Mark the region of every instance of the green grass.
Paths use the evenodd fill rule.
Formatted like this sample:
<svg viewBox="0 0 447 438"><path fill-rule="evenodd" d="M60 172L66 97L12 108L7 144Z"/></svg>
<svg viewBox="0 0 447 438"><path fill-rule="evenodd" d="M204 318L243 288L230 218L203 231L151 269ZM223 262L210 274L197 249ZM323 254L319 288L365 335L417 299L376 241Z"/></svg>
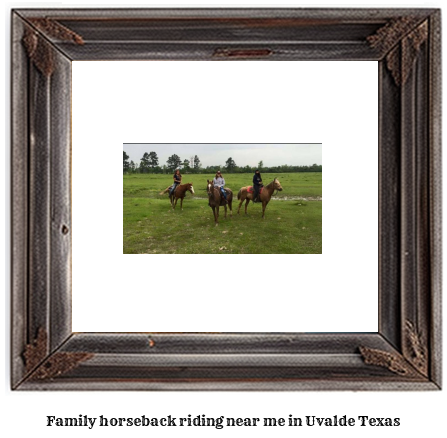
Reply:
<svg viewBox="0 0 447 438"><path fill-rule="evenodd" d="M212 210L207 203L206 194L206 181L212 175L185 175L182 182L192 182L195 189L195 197L188 193L184 201L182 212L178 203L175 211L172 211L167 195L160 196L157 194L171 183L171 175L125 175L123 185L123 250L124 254L223 253L291 253L318 254L322 252L322 201L294 200L287 201L273 200L267 205L265 219L261 219L261 204L249 203L247 216L241 207L241 215L236 215L238 206L237 195L239 188L250 183L252 175L246 174L225 175L227 184L235 193L233 204L233 217L224 219L224 208L220 208L219 226L215 227ZM270 182L274 176L278 177L284 189L278 196L285 197L317 197L322 195L321 184L321 173L297 173L295 174L263 175L264 182Z"/></svg>

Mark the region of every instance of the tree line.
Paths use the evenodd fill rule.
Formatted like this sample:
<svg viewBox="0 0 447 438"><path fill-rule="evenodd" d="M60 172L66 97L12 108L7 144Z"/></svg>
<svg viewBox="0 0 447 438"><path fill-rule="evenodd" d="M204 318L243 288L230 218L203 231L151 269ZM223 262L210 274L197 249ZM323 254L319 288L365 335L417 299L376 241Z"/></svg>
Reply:
<svg viewBox="0 0 447 438"><path fill-rule="evenodd" d="M263 161L259 162L257 167L247 166L238 166L231 156L226 160L225 165L214 165L203 167L198 156L192 156L188 159L181 160L179 156L175 154L169 157L165 164L160 165L158 157L156 152L145 153L138 164L132 161L126 152L123 150L123 174L147 173L162 174L172 173L178 168L182 173L203 174L215 173L219 170L228 173L253 173L257 169L265 173L283 173L306 172L322 172L322 165L315 164L298 166L294 165L264 166Z"/></svg>

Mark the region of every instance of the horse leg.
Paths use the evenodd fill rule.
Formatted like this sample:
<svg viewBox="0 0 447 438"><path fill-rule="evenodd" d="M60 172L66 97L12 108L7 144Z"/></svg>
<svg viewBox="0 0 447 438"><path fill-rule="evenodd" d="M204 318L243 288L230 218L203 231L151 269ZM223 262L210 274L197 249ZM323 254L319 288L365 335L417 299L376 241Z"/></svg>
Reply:
<svg viewBox="0 0 447 438"><path fill-rule="evenodd" d="M266 202L262 202L262 217L264 220L265 216L265 211L267 203Z"/></svg>
<svg viewBox="0 0 447 438"><path fill-rule="evenodd" d="M226 204L224 205L225 211L225 220L227 217L227 205Z"/></svg>
<svg viewBox="0 0 447 438"><path fill-rule="evenodd" d="M214 216L215 222L216 227L218 224L218 214L216 214L216 207L214 206L212 206Z"/></svg>
<svg viewBox="0 0 447 438"><path fill-rule="evenodd" d="M250 200L247 196L245 207L245 214L247 214L247 207L250 201Z"/></svg>
<svg viewBox="0 0 447 438"><path fill-rule="evenodd" d="M176 205L178 200L178 198L175 198L175 203L174 201L173 209L175 210Z"/></svg>
<svg viewBox="0 0 447 438"><path fill-rule="evenodd" d="M230 219L232 216L232 198L228 203L230 210Z"/></svg>
<svg viewBox="0 0 447 438"><path fill-rule="evenodd" d="M183 205L183 198L181 198L181 210L183 210L182 203Z"/></svg>
<svg viewBox="0 0 447 438"><path fill-rule="evenodd" d="M244 200L242 197L239 203L237 214L241 213L240 212L240 209Z"/></svg>

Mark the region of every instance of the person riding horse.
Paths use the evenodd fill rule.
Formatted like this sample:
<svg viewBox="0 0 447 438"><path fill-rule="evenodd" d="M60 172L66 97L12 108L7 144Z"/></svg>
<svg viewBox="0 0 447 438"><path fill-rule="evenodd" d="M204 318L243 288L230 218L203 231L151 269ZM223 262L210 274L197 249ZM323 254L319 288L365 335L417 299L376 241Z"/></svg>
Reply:
<svg viewBox="0 0 447 438"><path fill-rule="evenodd" d="M225 204L227 201L227 195L224 188L225 184L225 180L222 175L221 172L222 171L217 171L217 172L214 179L213 180L214 187L216 187L218 188L222 196L224 199Z"/></svg>
<svg viewBox="0 0 447 438"><path fill-rule="evenodd" d="M172 195L177 187L181 182L182 178L182 176L179 169L176 169L174 174L173 177L174 183L171 188L169 192L169 195Z"/></svg>
<svg viewBox="0 0 447 438"><path fill-rule="evenodd" d="M257 198L259 194L260 188L263 187L261 175L259 170L257 169L253 177L253 187L254 191L253 196L253 202L257 202Z"/></svg>

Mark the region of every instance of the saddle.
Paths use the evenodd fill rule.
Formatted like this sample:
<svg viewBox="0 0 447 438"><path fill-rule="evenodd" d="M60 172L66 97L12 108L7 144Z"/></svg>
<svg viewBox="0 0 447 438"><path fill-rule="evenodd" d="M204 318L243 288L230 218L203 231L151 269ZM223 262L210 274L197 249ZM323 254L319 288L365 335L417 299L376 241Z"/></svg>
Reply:
<svg viewBox="0 0 447 438"><path fill-rule="evenodd" d="M254 193L254 187L252 186L248 186L247 188L247 192L250 193ZM261 194L264 188L263 186L261 187L260 188L260 189L258 193Z"/></svg>

